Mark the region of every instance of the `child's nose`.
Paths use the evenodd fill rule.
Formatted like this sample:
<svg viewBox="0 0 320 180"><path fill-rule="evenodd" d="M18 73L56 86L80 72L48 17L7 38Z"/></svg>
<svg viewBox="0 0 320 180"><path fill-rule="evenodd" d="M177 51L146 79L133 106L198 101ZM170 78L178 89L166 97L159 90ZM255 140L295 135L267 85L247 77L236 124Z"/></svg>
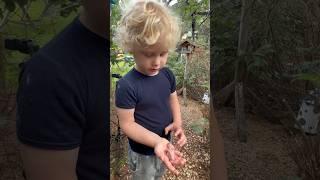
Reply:
<svg viewBox="0 0 320 180"><path fill-rule="evenodd" d="M153 66L159 66L161 62L161 58L162 57L159 56L155 57L153 62Z"/></svg>

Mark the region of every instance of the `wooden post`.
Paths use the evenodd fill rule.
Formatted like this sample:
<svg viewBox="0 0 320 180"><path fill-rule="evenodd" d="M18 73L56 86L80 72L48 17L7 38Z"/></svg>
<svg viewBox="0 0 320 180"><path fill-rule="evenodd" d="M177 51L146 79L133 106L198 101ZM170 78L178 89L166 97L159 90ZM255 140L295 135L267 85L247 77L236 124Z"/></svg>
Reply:
<svg viewBox="0 0 320 180"><path fill-rule="evenodd" d="M183 102L185 106L187 105L186 101L187 93L186 85L187 77L187 67L189 55L187 53L185 60L184 74L183 87Z"/></svg>
<svg viewBox="0 0 320 180"><path fill-rule="evenodd" d="M247 124L244 111L244 99L243 84L244 83L240 82L236 84L235 93L236 114L236 119L237 131L240 142L247 142Z"/></svg>

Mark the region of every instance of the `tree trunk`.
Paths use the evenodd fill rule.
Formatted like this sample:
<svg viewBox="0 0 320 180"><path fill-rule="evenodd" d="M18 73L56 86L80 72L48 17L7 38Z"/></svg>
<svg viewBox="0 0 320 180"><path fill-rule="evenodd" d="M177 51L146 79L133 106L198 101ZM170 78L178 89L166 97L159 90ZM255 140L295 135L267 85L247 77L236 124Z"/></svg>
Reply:
<svg viewBox="0 0 320 180"><path fill-rule="evenodd" d="M242 0L240 27L238 43L238 59L235 72L235 96L236 118L236 122L237 122L239 139L242 143L247 141L247 129L244 108L244 91L243 93L244 86L243 88L246 75L246 68L245 55L247 50L249 37L248 39L249 19L249 17L250 11L252 7L250 7L254 1L255 0Z"/></svg>
<svg viewBox="0 0 320 180"><path fill-rule="evenodd" d="M244 101L243 83L241 82L240 82L236 84L235 91L235 99L236 113L236 117L237 131L240 142L247 142L247 123L245 118Z"/></svg>
<svg viewBox="0 0 320 180"><path fill-rule="evenodd" d="M318 0L303 0L306 4L304 11L304 20L305 26L304 30L305 42L305 47L308 48L315 48L319 47L320 43L320 4L316 2ZM305 60L308 61L312 61L316 60L320 58L319 53L307 53L309 54L305 55Z"/></svg>
<svg viewBox="0 0 320 180"><path fill-rule="evenodd" d="M2 36L0 34L0 93L4 91L5 89L5 81L6 79L5 74L4 53L4 41Z"/></svg>

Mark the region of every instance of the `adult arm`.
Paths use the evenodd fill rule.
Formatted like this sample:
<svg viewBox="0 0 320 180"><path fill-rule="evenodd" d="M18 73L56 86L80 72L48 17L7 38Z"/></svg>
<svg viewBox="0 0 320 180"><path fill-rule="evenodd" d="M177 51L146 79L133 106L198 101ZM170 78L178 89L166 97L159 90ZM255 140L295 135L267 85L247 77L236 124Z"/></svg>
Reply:
<svg viewBox="0 0 320 180"><path fill-rule="evenodd" d="M23 163L23 167L28 180L55 180L68 179L73 180L77 179L76 170L76 164L78 156L78 151L81 141L85 124L84 107L76 87L65 69L61 68L59 64L45 56L37 53L31 60L27 62L23 69L17 94L17 136L20 143L20 150Z"/></svg>
<svg viewBox="0 0 320 180"><path fill-rule="evenodd" d="M76 165L79 148L68 150L47 150L34 147L26 144L20 143L20 150L24 168L27 180L60 180L64 179L73 180L77 180L76 169Z"/></svg>

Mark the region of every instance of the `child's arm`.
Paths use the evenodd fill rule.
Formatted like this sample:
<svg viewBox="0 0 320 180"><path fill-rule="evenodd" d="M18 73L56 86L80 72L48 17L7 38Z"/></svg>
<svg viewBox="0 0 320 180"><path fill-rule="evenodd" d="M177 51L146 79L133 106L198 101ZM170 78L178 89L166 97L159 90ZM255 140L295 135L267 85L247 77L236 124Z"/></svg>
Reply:
<svg viewBox="0 0 320 180"><path fill-rule="evenodd" d="M182 127L182 121L180 107L177 94L176 91L170 94L170 107L172 112L173 118L173 123L172 123L164 129L166 134L170 131L173 131L175 136L179 138L178 139L177 144L181 147L186 144L187 140Z"/></svg>
<svg viewBox="0 0 320 180"><path fill-rule="evenodd" d="M148 130L134 121L134 109L130 109L116 108L118 117L119 118L120 126L123 131L128 137L137 142L153 148L160 142L165 140L163 138L156 134Z"/></svg>
<svg viewBox="0 0 320 180"><path fill-rule="evenodd" d="M169 170L178 175L178 172L174 167L168 156L168 150L169 152L168 146L169 142L167 139L163 138L156 134L148 130L134 121L134 109L128 109L116 108L116 109L120 124L120 126L123 131L128 137L137 142L153 148L154 148L155 153L165 164L168 168ZM179 161L177 164L183 164L186 162L182 158L180 163Z"/></svg>

